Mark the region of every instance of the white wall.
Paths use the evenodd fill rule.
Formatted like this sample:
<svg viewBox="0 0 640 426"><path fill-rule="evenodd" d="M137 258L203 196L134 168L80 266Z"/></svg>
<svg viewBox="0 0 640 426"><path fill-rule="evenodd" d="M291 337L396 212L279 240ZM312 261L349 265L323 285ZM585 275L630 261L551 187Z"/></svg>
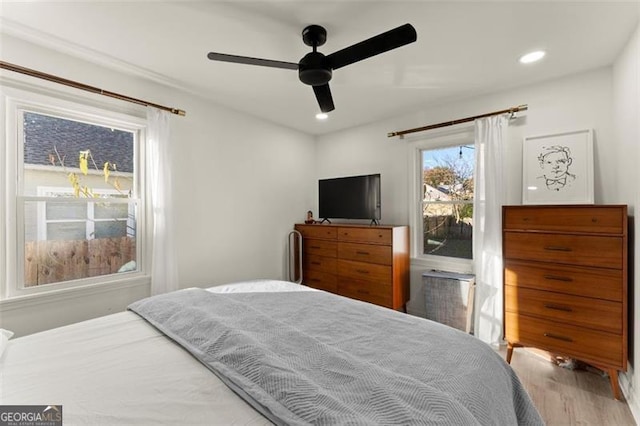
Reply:
<svg viewBox="0 0 640 426"><path fill-rule="evenodd" d="M312 203L312 196L309 192L315 181L315 143L312 137L220 108L215 109L204 104L186 104L188 116L185 121L175 120L174 130L184 136L175 139L182 146L174 164L176 168L176 214L179 219L178 234L181 286L207 286L246 279L267 278L284 278L286 236L295 223L303 220Z"/></svg>
<svg viewBox="0 0 640 426"><path fill-rule="evenodd" d="M529 109L511 122L508 132L507 151L507 204L521 204L522 162L522 140L526 136L554 133L559 131L594 128L595 198L597 203L617 203L618 177L612 125L612 115L611 68L605 68L544 83L473 98L436 107L420 110L414 113L372 124L320 137L317 149L319 178L362 173L382 173L382 224L409 224L409 190L411 145L421 139L420 133L409 136L404 140L386 137L388 132L418 127L503 109L527 103ZM424 297L421 284L421 271L441 266L412 260L411 271L411 300L408 306L409 312L424 315ZM472 272L463 268L450 268L458 272Z"/></svg>
<svg viewBox="0 0 640 426"><path fill-rule="evenodd" d="M619 202L629 204L629 215L637 216L640 204L640 190L637 184L640 180L640 172L637 167L640 162L640 73L640 25L613 65L613 118L617 156L616 170L619 184L616 189ZM638 273L640 262L640 239L638 235L638 219L636 217L630 220L634 225L631 229L635 231L629 240L633 243L631 250L630 263L629 316L630 322L629 335L630 341L628 374L621 376L621 384L635 418L640 420L640 376L635 373L640 357L640 288L640 277Z"/></svg>
<svg viewBox="0 0 640 426"><path fill-rule="evenodd" d="M294 223L303 220L306 212L313 204L313 195L309 191L315 184L315 141L313 137L230 110L185 92L58 53L3 35L2 40L2 60L64 77L115 92L186 110L186 117L171 116L171 129L174 152L174 190L180 287L215 285L238 280L265 278L281 279L285 277L286 238ZM122 310L131 302L148 295L148 282L97 293L90 291L37 300L6 303L0 301L0 326L22 335ZM3 76L74 93L80 92L4 71ZM140 108L118 101L118 108L140 114ZM95 96L101 103L107 98Z"/></svg>
<svg viewBox="0 0 640 426"><path fill-rule="evenodd" d="M381 172L383 181L382 196L382 223L408 224L409 145L420 136L410 136L405 140L387 137L387 132L447 121L528 103L529 110L523 113L509 126L507 159L508 165L508 203L519 204L521 200L521 161L523 137L560 131L592 128L595 132L595 196L597 202L612 202L610 188L615 187L617 177L613 152L609 149L613 141L611 113L611 68L606 68L545 83L488 95L417 111L412 114L319 137L318 150L318 177L327 177L367 172Z"/></svg>

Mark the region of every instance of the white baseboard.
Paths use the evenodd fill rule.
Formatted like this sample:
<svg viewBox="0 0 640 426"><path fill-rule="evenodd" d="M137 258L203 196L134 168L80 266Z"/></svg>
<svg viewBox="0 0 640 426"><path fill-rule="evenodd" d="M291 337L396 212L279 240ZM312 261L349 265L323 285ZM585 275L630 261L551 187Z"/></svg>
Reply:
<svg viewBox="0 0 640 426"><path fill-rule="evenodd" d="M629 365L627 372L619 375L619 384L622 392L625 398L632 415L637 424L640 424L640 406L636 392L634 390L631 379L634 375L633 368Z"/></svg>

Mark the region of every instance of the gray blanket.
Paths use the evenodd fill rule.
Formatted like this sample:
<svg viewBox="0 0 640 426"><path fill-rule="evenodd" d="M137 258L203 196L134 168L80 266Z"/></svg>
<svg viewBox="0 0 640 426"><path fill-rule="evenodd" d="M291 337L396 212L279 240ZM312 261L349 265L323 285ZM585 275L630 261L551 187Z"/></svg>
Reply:
<svg viewBox="0 0 640 426"><path fill-rule="evenodd" d="M373 425L447 424L452 425L538 425L544 423L511 368L488 346L475 338L443 325L387 309L321 292L245 293L214 294L200 289L189 289L144 299L128 307L185 348L249 403L276 424Z"/></svg>

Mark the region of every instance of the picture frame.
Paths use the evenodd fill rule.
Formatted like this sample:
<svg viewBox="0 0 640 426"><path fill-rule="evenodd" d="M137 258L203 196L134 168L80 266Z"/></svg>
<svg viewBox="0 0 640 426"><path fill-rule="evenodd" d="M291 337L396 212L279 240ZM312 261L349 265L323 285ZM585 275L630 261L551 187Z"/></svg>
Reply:
<svg viewBox="0 0 640 426"><path fill-rule="evenodd" d="M537 136L525 137L523 143L523 185L522 200L523 204L594 204L594 190L593 133L592 129L581 130Z"/></svg>

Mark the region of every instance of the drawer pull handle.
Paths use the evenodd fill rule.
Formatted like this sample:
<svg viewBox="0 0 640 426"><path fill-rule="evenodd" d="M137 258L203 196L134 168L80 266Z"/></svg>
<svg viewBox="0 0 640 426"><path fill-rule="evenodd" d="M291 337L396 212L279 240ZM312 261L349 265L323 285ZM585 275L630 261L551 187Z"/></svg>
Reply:
<svg viewBox="0 0 640 426"><path fill-rule="evenodd" d="M369 274L369 271L367 270L358 269L358 270L355 271L362 274Z"/></svg>
<svg viewBox="0 0 640 426"><path fill-rule="evenodd" d="M321 265L321 262L313 261L310 263L313 265Z"/></svg>
<svg viewBox="0 0 640 426"><path fill-rule="evenodd" d="M315 282L321 282L321 280L316 278L312 278L311 280L310 278L310 281Z"/></svg>
<svg viewBox="0 0 640 426"><path fill-rule="evenodd" d="M356 251L356 254L361 255L368 255L371 253L364 251Z"/></svg>
<svg viewBox="0 0 640 426"><path fill-rule="evenodd" d="M573 342L573 339L570 338L565 336L557 335L549 333L544 333L543 335L550 338L567 342Z"/></svg>
<svg viewBox="0 0 640 426"><path fill-rule="evenodd" d="M559 276L551 275L544 275L544 278L550 280L562 281L567 282L572 282L573 280L572 278L568 277Z"/></svg>
<svg viewBox="0 0 640 426"><path fill-rule="evenodd" d="M572 308L566 306L550 304L544 304L544 307L548 309L558 310L561 311L567 312L571 312L573 311Z"/></svg>
<svg viewBox="0 0 640 426"><path fill-rule="evenodd" d="M556 251L571 252L572 250L572 249L568 247L558 246L545 246L543 250Z"/></svg>
<svg viewBox="0 0 640 426"><path fill-rule="evenodd" d="M321 249L321 247L319 246L310 246L310 248L315 249Z"/></svg>
<svg viewBox="0 0 640 426"><path fill-rule="evenodd" d="M368 296L369 292L369 291L361 289L358 289L357 292L361 294L367 294Z"/></svg>

